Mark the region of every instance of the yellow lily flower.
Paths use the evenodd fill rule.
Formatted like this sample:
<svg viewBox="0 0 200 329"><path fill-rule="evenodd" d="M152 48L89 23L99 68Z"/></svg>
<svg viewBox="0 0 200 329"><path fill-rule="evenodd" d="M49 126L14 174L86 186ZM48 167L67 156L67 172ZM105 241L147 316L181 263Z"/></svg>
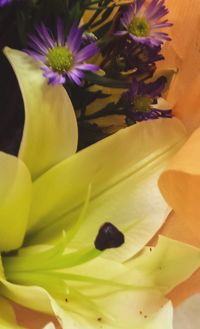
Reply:
<svg viewBox="0 0 200 329"><path fill-rule="evenodd" d="M129 328L148 329L172 329L172 303L166 299L166 295L178 284L188 278L200 266L200 249L161 236L156 247L144 247L163 224L168 210L156 184L159 176L171 156L179 149L186 137L185 130L177 119L167 119L143 123L128 128L74 155L77 142L77 131L76 122L71 102L62 86L52 87L47 85L37 65L29 56L18 51L6 49L5 52L16 73L23 96L26 115L24 131L18 158L0 152L1 197L0 204L0 249L2 253L0 271L0 295L30 309L56 316L62 328L99 329ZM101 252L95 242L99 236L106 237L108 225L102 234L101 228L106 222L110 222L122 232L126 242L119 246L109 245ZM13 328L13 313L3 299L4 314L0 318L0 323L7 328Z"/></svg>

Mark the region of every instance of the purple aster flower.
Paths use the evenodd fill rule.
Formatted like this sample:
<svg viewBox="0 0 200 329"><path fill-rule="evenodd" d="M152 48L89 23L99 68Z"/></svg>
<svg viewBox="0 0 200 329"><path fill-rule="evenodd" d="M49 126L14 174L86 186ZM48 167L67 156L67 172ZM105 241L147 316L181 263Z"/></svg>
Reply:
<svg viewBox="0 0 200 329"><path fill-rule="evenodd" d="M166 19L162 20L165 15L168 14L168 10L164 4L165 0L153 0L147 5L145 0L133 0L133 4L129 5L127 9L123 13L120 19L120 23L122 27L122 30L115 33L117 35L129 35L135 42L148 45L151 47L158 46L167 40L170 40L168 34L160 31L159 30L163 28L170 27L172 24L167 21Z"/></svg>
<svg viewBox="0 0 200 329"><path fill-rule="evenodd" d="M12 0L0 0L0 7L3 7L8 4L14 1Z"/></svg>
<svg viewBox="0 0 200 329"><path fill-rule="evenodd" d="M101 48L102 57L101 68L105 71L107 76L111 78L116 79L130 80L134 78L138 80L144 80L148 79L152 77L156 69L156 62L164 59L163 55L160 53L161 49L161 44L153 47L149 47L149 45L134 42L132 38L125 33L125 37L116 37L112 38L110 42L106 43ZM117 22L114 29L116 32L116 26L119 26L120 17L117 17Z"/></svg>
<svg viewBox="0 0 200 329"><path fill-rule="evenodd" d="M159 108L157 101L158 97L160 97L162 92L164 89L166 82L166 77L160 77L154 82L146 84L142 81L133 80L131 85L128 91L122 95L120 102L124 104L126 115L128 120L135 122L152 119L157 119L161 117L169 118L172 117L172 113L171 109L167 109L163 110Z"/></svg>
<svg viewBox="0 0 200 329"><path fill-rule="evenodd" d="M144 45L139 45L132 42L128 42L125 38L120 38L115 40L110 44L107 47L103 52L104 58L101 66L107 74L114 78L117 78L121 76L129 78L134 77L139 80L142 78L143 80L152 77L152 76L156 69L156 62L162 60L164 57L160 54L161 46L151 47Z"/></svg>
<svg viewBox="0 0 200 329"><path fill-rule="evenodd" d="M57 25L57 36L56 40L43 23L36 29L38 36L30 35L28 44L30 48L25 51L42 64L41 68L44 72L44 76L48 79L48 83L53 85L58 84L64 84L67 78L76 84L80 86L85 75L84 71L96 71L100 68L93 64L85 63L85 60L94 55L99 51L95 43L92 43L82 48L82 38L83 30L73 25L69 32L67 38L65 38L64 31L64 27L61 21L59 19Z"/></svg>

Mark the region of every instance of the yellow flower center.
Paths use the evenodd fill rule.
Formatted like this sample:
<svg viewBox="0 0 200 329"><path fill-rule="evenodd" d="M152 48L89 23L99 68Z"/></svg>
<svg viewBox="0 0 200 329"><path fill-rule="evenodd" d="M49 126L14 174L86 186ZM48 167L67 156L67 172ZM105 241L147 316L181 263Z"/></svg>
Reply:
<svg viewBox="0 0 200 329"><path fill-rule="evenodd" d="M72 52L66 47L57 46L57 47L50 49L47 56L47 65L51 67L54 70L60 73L63 73L70 70L73 65L74 61L74 58Z"/></svg>
<svg viewBox="0 0 200 329"><path fill-rule="evenodd" d="M152 102L150 97L146 96L143 96L139 95L135 97L132 104L133 104L134 110L140 112L145 112L151 109L151 102Z"/></svg>
<svg viewBox="0 0 200 329"><path fill-rule="evenodd" d="M129 25L128 29L129 33L130 33L138 37L145 37L149 35L151 30L150 25L148 21L145 17L134 17Z"/></svg>

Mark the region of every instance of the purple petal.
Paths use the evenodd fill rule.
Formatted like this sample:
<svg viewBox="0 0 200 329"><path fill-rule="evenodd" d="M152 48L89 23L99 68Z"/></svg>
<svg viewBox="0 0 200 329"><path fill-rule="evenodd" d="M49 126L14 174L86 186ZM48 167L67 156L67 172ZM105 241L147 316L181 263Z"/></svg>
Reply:
<svg viewBox="0 0 200 329"><path fill-rule="evenodd" d="M70 80L79 86L82 86L83 84L79 77L73 72L70 72L67 74Z"/></svg>
<svg viewBox="0 0 200 329"><path fill-rule="evenodd" d="M147 84L143 84L142 89L143 89L143 93L148 95L153 99L160 96L164 89L166 84L166 79L164 76L159 78L155 81Z"/></svg>
<svg viewBox="0 0 200 329"><path fill-rule="evenodd" d="M52 35L51 36L47 28L44 24L39 25L41 26L36 27L36 30L39 36L46 46L48 48L52 48L54 47L56 43Z"/></svg>
<svg viewBox="0 0 200 329"><path fill-rule="evenodd" d="M41 55L36 52L32 51L28 49L24 49L24 50L27 54L31 56L36 60L40 62L45 63L46 59L46 56Z"/></svg>
<svg viewBox="0 0 200 329"><path fill-rule="evenodd" d="M169 27L173 26L173 24L169 22L167 21L169 20L165 20L165 21L158 23L156 23L152 24L152 28L156 29L160 28Z"/></svg>
<svg viewBox="0 0 200 329"><path fill-rule="evenodd" d="M81 43L82 39L82 35L83 31L82 29L77 27L78 26L73 25L71 29L70 30L67 40L67 44L71 51L76 54L80 48Z"/></svg>
<svg viewBox="0 0 200 329"><path fill-rule="evenodd" d="M76 61L79 62L77 63L82 62L88 58L89 58L95 55L99 50L97 46L95 45L97 44L91 44L85 47L81 50L80 50L76 56Z"/></svg>
<svg viewBox="0 0 200 329"><path fill-rule="evenodd" d="M64 46L65 42L64 31L64 26L62 21L59 17L57 20L57 42L59 46Z"/></svg>
<svg viewBox="0 0 200 329"><path fill-rule="evenodd" d="M4 7L4 6L9 4L14 0L0 0L0 7Z"/></svg>
<svg viewBox="0 0 200 329"><path fill-rule="evenodd" d="M45 66L41 68L43 70L43 74L45 78L47 78L49 84L53 85L60 84L64 84L66 80L64 76L56 72L52 71L49 67Z"/></svg>
<svg viewBox="0 0 200 329"><path fill-rule="evenodd" d="M28 44L29 46L37 51L39 51L41 54L46 55L48 51L47 47L45 46L44 42L42 42L39 38L32 35L29 35L29 39Z"/></svg>
<svg viewBox="0 0 200 329"><path fill-rule="evenodd" d="M70 74L76 75L77 77L81 79L84 78L85 75L84 72L83 72L80 70L76 68L74 69L71 71L70 70Z"/></svg>
<svg viewBox="0 0 200 329"><path fill-rule="evenodd" d="M82 64L76 65L75 67L80 70L87 71L98 71L99 69L99 67L97 65L93 64L84 63Z"/></svg>

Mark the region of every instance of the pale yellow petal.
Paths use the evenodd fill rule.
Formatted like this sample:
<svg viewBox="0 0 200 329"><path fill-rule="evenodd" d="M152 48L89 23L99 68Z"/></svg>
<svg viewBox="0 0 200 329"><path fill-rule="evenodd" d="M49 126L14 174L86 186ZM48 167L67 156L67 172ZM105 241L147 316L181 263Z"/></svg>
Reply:
<svg viewBox="0 0 200 329"><path fill-rule="evenodd" d="M34 183L34 190L30 226L32 232L36 232L34 236L34 241L44 241L64 230L77 219L90 183L92 187L92 191L85 222L81 226L75 240L75 246L93 243L99 228L104 222L109 221L118 226L126 235L126 244L117 251L117 256L113 250L113 257L128 258L143 247L164 222L168 210L157 188L157 180L161 171L165 167L168 160L181 144L185 137L185 132L179 121L174 120L161 120L142 123L123 130L112 136L82 151L53 168Z"/></svg>
<svg viewBox="0 0 200 329"><path fill-rule="evenodd" d="M24 53L19 51L6 48L4 51L12 66L16 74L23 97L25 110L25 122L23 136L19 153L19 157L23 160L28 167L34 179L40 175L51 167L76 151L77 143L77 125L74 111L70 100L65 90L62 86L52 86L48 85L46 79L43 77L42 72L38 65L31 57Z"/></svg>
<svg viewBox="0 0 200 329"><path fill-rule="evenodd" d="M1 180L0 189L0 251L6 251L11 250L20 247L23 241L27 226L28 217L29 213L31 200L32 184L30 175L28 170L24 164L21 160L15 157L2 152L0 152L0 182Z"/></svg>

